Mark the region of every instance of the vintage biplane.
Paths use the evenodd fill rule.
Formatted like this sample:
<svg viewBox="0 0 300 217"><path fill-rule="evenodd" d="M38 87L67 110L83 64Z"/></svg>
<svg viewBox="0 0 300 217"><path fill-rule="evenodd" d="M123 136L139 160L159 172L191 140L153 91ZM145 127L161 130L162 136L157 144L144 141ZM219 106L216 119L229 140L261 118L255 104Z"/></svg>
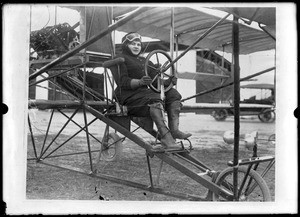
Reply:
<svg viewBox="0 0 300 217"><path fill-rule="evenodd" d="M55 89L55 93L63 94L67 97L57 99L54 93L51 100L29 99L28 103L29 109L50 109L48 124L43 141L37 141L34 134L29 116L28 123L34 153L34 157L29 159L41 164L72 171L92 177L122 184L156 193L163 194L181 199L205 201L217 200L228 201L270 201L271 197L269 189L263 178L275 163L275 156L257 156L257 135L253 136L249 142L253 145L253 156L246 159L238 159L239 145L239 101L240 81L249 79L275 69L270 68L244 78L240 78L239 55L265 50L275 49L275 8L216 8L227 12L225 16L221 18L187 7L135 7L113 6L84 6L67 7L79 11L80 15L80 22L73 26L61 24L31 32L30 45L37 56L30 60L29 88L33 88L45 81L51 83L50 88ZM233 87L234 93L234 105L230 105L235 110L234 129L234 156L232 161L228 162L228 168L223 171L216 171L191 155L193 148L189 140L178 141L184 149L177 151L168 151L156 152L152 147L159 143L159 137L155 129L148 130L145 126L145 120L127 115L126 106L120 105L114 96L114 77L110 71L110 67L118 65L123 59L115 59L116 49L113 34L115 30L126 32L137 31L142 35L160 40L162 48L164 43L169 43L168 48L171 54L161 49L156 49L160 43L152 46L152 50L148 50L145 69L146 74L148 69L146 64L150 61L162 65L157 72L156 80L160 81L173 75L183 79L193 79L198 80L217 79L221 85L200 92L195 95L182 100L183 104L187 100L228 87ZM145 150L149 176L149 183L138 183L133 180L126 180L113 176L101 173L101 162L117 160L117 156L121 154L121 146L126 137L135 144ZM196 48L223 51L232 53L233 61L232 74L215 74L203 72L177 72L176 63L189 51ZM166 163L208 190L205 195L186 194L179 191L171 191L155 183L151 163L151 158L157 158L162 162L156 178L159 179L162 165ZM63 153L63 147L73 138L81 132L85 132L86 137L87 151L71 153ZM89 164L82 168L80 163L75 165L58 165L55 159L78 154L87 154ZM51 141L47 143L50 129L55 111L66 117L66 121L57 134ZM209 103L182 106L185 112L194 112L204 108L222 108L227 105ZM79 130L59 145L57 139L62 132L70 123L74 123ZM101 138L89 132L89 126L96 121L102 121L106 126ZM152 137L154 142L149 142L134 132L138 128L146 130ZM150 88L159 93L164 97L164 93L172 86L164 88L161 81L157 86L150 85ZM82 113L84 120L84 127L77 123L74 116ZM249 24L254 21L258 22L262 30L254 29L244 24ZM255 171L260 163L268 163L262 173ZM103 75L87 71L92 68L103 68ZM91 139L98 144L98 149L92 150ZM87 121L87 112L95 118L91 121ZM178 50L183 44L186 48L179 55ZM80 25L80 33L73 30ZM65 110L72 111L70 117ZM218 64L224 64L223 60Z"/></svg>

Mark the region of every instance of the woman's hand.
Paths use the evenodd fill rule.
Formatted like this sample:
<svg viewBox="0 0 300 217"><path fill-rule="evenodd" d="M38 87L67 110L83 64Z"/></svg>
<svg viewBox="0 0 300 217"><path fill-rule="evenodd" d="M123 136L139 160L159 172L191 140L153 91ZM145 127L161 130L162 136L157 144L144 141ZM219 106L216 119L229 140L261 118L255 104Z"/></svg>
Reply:
<svg viewBox="0 0 300 217"><path fill-rule="evenodd" d="M144 76L140 79L132 79L131 78L130 85L133 90L146 85L150 85L152 82L152 81L151 77L147 76Z"/></svg>
<svg viewBox="0 0 300 217"><path fill-rule="evenodd" d="M147 76L143 76L140 80L140 84L141 86L145 85L149 85L153 82L152 81L151 77Z"/></svg>
<svg viewBox="0 0 300 217"><path fill-rule="evenodd" d="M178 84L177 83L177 77L173 76L170 77L166 80L164 82L164 86L168 86L172 83L174 85Z"/></svg>

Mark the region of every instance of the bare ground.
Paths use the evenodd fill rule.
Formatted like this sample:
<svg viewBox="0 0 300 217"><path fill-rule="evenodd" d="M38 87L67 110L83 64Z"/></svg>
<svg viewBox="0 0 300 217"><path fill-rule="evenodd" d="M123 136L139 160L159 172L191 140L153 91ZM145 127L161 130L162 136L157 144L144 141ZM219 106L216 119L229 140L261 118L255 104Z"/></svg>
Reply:
<svg viewBox="0 0 300 217"><path fill-rule="evenodd" d="M26 194L28 199L51 199L74 200L90 200L163 201L172 201L180 199L134 188L104 180L49 166L38 163L33 160L29 160L27 166L27 183ZM193 146L192 155L216 171L221 171L228 167L227 162L233 159L233 145L226 144L223 140L224 131L234 130L234 122L232 116L222 122L217 122L209 115L181 114L180 127L183 131L192 133L191 142ZM129 139L125 139L122 143L122 154L118 160L110 162L102 160L98 165L93 164L93 168L104 174L148 185L150 184L145 151ZM208 190L165 163L162 170L158 186L167 189L205 197ZM246 117L240 119L240 134L249 133L255 130L259 132L258 143L258 152L260 156L275 155L275 143L268 140L271 135L275 133L275 123L261 123L257 117ZM30 118L37 148L36 153L40 154L51 112L49 111L29 110ZM88 154L80 154L53 158L49 158L48 162L67 165L89 171L91 170ZM59 154L87 151L86 132L81 132L52 154ZM67 120L61 113L55 111L44 150ZM47 151L47 153L59 146L81 128L70 122ZM87 128L91 134L101 141L105 126L101 121L97 120ZM268 185L273 199L275 198L275 170L274 166L264 178ZM251 158L252 152L245 148L244 142L240 141L239 158ZM160 159L150 158L154 180L155 179L160 165ZM28 132L28 159L34 158L34 151L30 135ZM81 127L84 122L83 113L79 112L73 118ZM134 133L149 141L154 139L142 130L138 130ZM100 144L91 137L90 144L92 150L99 150ZM93 163L97 158L97 152L92 152ZM88 113L87 118L90 122L94 117ZM73 112L69 111L66 115L71 116ZM137 126L132 125L132 131Z"/></svg>

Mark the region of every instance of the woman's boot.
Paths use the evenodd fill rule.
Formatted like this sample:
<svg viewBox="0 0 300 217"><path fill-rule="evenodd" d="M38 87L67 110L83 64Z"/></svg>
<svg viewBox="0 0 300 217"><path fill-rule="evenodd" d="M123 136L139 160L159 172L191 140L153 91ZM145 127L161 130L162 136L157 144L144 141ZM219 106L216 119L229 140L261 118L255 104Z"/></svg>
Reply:
<svg viewBox="0 0 300 217"><path fill-rule="evenodd" d="M166 150L178 150L182 149L182 146L180 144L176 144L176 142L172 136L164 121L163 114L163 107L161 103L156 103L148 106L150 106L150 115L152 119L156 125L159 133L161 137L161 143Z"/></svg>
<svg viewBox="0 0 300 217"><path fill-rule="evenodd" d="M182 105L180 101L175 101L168 105L166 109L168 116L168 124L172 135L174 139L186 139L192 135L193 134L188 133L184 133L179 130L179 116Z"/></svg>

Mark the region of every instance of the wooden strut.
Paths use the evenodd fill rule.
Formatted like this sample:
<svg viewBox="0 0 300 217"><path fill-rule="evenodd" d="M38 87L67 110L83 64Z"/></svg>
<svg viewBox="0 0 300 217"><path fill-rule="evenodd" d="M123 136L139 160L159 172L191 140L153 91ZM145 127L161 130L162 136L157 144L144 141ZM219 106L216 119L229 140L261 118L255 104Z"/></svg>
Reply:
<svg viewBox="0 0 300 217"><path fill-rule="evenodd" d="M238 17L234 16L233 18L232 29L232 43L233 41L232 52L233 54L232 61L234 65L234 82L233 86L234 98L234 135L233 166L234 170L233 171L233 186L234 200L238 200L238 170L237 165L238 167L239 153L239 145L240 123L240 81L239 83L240 77L239 55L239 32Z"/></svg>
<svg viewBox="0 0 300 217"><path fill-rule="evenodd" d="M203 39L212 31L228 17L231 15L229 14L226 15L218 21L205 32L191 45L183 52L171 62L163 69L162 73L166 71L172 66L182 57L198 43Z"/></svg>
<svg viewBox="0 0 300 217"><path fill-rule="evenodd" d="M92 134L88 132L89 137L90 136L98 142L100 143L102 142L98 139ZM59 112L67 118L70 118L68 116L59 109L58 110ZM80 129L81 127L78 123L73 120L71 120L71 122L78 126Z"/></svg>
<svg viewBox="0 0 300 217"><path fill-rule="evenodd" d="M100 119L101 120L108 125L142 147L146 149L147 152L157 156L158 158L172 166L197 182L209 188L213 192L222 196L230 200L231 196L232 195L228 195L228 192L224 192L220 187L213 183L200 176L194 172L190 169L182 165L170 156L175 155L171 153L156 153L152 152L152 148L151 144L145 141L129 131L127 129L106 117L102 113L87 105L83 104L85 110L90 112L96 117L94 120ZM184 194L177 192L171 192L168 190L164 190L158 187L155 187L151 180L151 186L144 185L129 181L119 179L115 177L108 177L105 175L97 174L93 171L93 167L91 166L91 172L84 172L87 175L92 175L93 177L105 179L134 187L141 188L148 191L184 199L193 200L198 200L203 201L208 199L197 196L188 194ZM61 129L56 136L48 146L43 152L39 158L38 156L37 162L52 166L59 168L66 169L65 166L52 165L50 162L46 163L46 159L52 157L58 157L51 154L55 153L54 152L65 144L71 139L93 122L88 123L72 136L59 146L48 154L44 156L47 150L54 141L65 127L71 120L73 116L78 112L75 111ZM197 164L199 161L195 159L186 152L179 152L175 154L181 155L184 157ZM67 166L67 169L77 172L83 173L82 169L76 168L72 168ZM152 180L152 176L149 166L149 171L151 179ZM89 149L88 153L91 154L91 150ZM89 133L87 130L86 132L88 135Z"/></svg>
<svg viewBox="0 0 300 217"><path fill-rule="evenodd" d="M135 182L126 180L111 176L103 174L100 174L90 173L87 171L67 165L60 165L60 166L43 161L40 161L41 164L58 168L74 172L76 172L83 175L88 175L94 178L111 181L120 184L144 190L151 192L173 197L181 199L185 199L193 201L206 201L206 199L195 195L187 194L179 192L173 192L157 187L152 187L148 185L142 184Z"/></svg>
<svg viewBox="0 0 300 217"><path fill-rule="evenodd" d="M195 97L203 95L217 90L230 86L234 84L234 82L229 82L229 83L222 85L219 86L208 90L206 90L194 95L181 100L181 102L183 102L190 99L195 98ZM251 75L245 77L240 79L239 82L245 81L257 76L261 75L267 72L271 71L275 69L275 67L271 67L271 68L266 69Z"/></svg>
<svg viewBox="0 0 300 217"><path fill-rule="evenodd" d="M68 124L73 117L74 117L77 112L78 112L79 108L75 110L72 115L63 126L59 132L57 134L52 140L45 150L42 152L39 158L39 161L42 157L50 147L52 144L58 137L64 129ZM58 147L45 157L46 159L46 157L51 155L53 153L59 148L63 145L61 145ZM68 140L64 143L62 144L65 144Z"/></svg>
<svg viewBox="0 0 300 217"><path fill-rule="evenodd" d="M35 158L37 159L38 158L37 155L36 147L34 139L33 131L32 130L30 118L28 113L28 122L31 138L34 151Z"/></svg>
<svg viewBox="0 0 300 217"><path fill-rule="evenodd" d="M170 165L184 174L191 178L205 187L209 189L213 192L227 199L227 200L231 200L232 199L232 195L228 194L228 192L224 190L214 183L200 176L188 168L176 161L171 157L170 158L170 153L159 153L153 152L151 144L143 140L143 139L132 133L122 126L106 117L100 112L89 106L85 104L82 105L85 106L85 109L105 123L134 142L138 145L145 149L146 151L152 155L154 155ZM194 163L200 162L195 159L193 159ZM192 156L189 156L190 159L192 159Z"/></svg>
<svg viewBox="0 0 300 217"><path fill-rule="evenodd" d="M228 200L232 200L232 196L226 192L216 184L199 175L190 169L175 160L172 156L182 156L180 157L190 163L194 166L203 171L209 170L206 166L196 159L195 159L186 152L166 153L156 153L152 151L152 145L136 135L132 133L127 129L110 119L100 112L85 103L81 105L84 107L85 112L89 112L95 116L95 120L99 119L137 144L146 150L146 152L156 156L165 162L202 185L209 189L210 191L215 193L227 199ZM115 177L109 177L97 174L93 170L92 162L89 163L91 164L90 172L86 173L88 175L92 175L95 177L107 179L119 183L135 187L140 188L153 192L190 200L206 200L206 198L197 197L193 195L176 193L156 187L154 185L152 178L151 169L149 160L149 171L151 186L147 186L139 184L124 180L121 181ZM51 142L38 159L38 162L45 163L46 158L50 157L54 157L52 154L80 132L85 130L88 137L89 131L84 129L94 121L87 123L85 119L86 126L82 127L81 129L59 146L55 149L45 156L46 151L77 112L76 110L68 119L68 120L56 136ZM74 169L73 167L72 171L77 172L81 169ZM88 153L91 154L91 150L89 149ZM55 166L61 168L65 167Z"/></svg>
<svg viewBox="0 0 300 217"><path fill-rule="evenodd" d="M54 113L54 109L52 109L52 110L48 124L47 128L46 133L43 144L41 149L40 156L42 156L46 142L48 135L51 123L52 123Z"/></svg>
<svg viewBox="0 0 300 217"><path fill-rule="evenodd" d="M33 146L35 153L35 158L33 159L27 159L30 160L35 160L40 161L40 160L52 157L58 157L70 155L76 155L73 153L57 155L52 155L53 153L64 145L82 131L84 131L98 141L95 137L86 130L87 127L97 120L97 118L95 118L91 121L88 123L86 122L84 127L82 127L72 119L77 112L79 108L70 116L72 117L69 117L62 112L63 111L57 110L61 113L68 119L67 121L61 129L57 134L53 140L48 145L44 151L46 141L50 127L51 122L54 111L54 108L53 111L52 111L49 123L47 127L47 132L42 146L40 155L38 156L37 157L36 150L36 144L34 143L34 139L32 138L33 142ZM74 123L80 128L75 134L70 137L65 141L57 147L46 156L44 156L47 151L52 145L66 126L67 126L70 121ZM89 150L89 152L81 152L77 154L80 154L94 152L94 151ZM31 125L29 125L31 133L31 134L33 138L33 133L31 129ZM30 118L28 123L30 124Z"/></svg>
<svg viewBox="0 0 300 217"><path fill-rule="evenodd" d="M161 159L161 163L165 162L202 185L209 189L209 193L215 193L225 198L229 201L234 197L227 192L223 192L223 190L217 185L212 181L208 181L189 169L178 162L175 161L171 156L175 156L185 160L190 163L194 166L202 171L208 171L207 175L213 178L213 171L209 168L196 159L190 156L188 152L161 153L155 153L151 153ZM212 198L203 198L188 194L184 194L177 192L171 192L154 186L152 179L151 169L149 165L150 186L145 185L125 180L122 180L117 178L95 173L96 172L85 172L85 175L90 175L96 178L104 179L112 181L118 183L134 187L143 189L152 192L189 200L209 200ZM105 116L105 115L86 104L82 104L84 105L86 110L92 113L96 117L94 120L100 119L108 125L106 126L111 126L118 131L142 147L151 151L151 145L141 139L129 131L125 128L119 125ZM62 166L53 165L45 162L46 158L55 156L50 156L54 151L42 159L39 159L38 163L39 162L52 166L77 172L83 173L82 169ZM82 127L79 132L85 129L87 127ZM73 114L68 121L72 121ZM93 151L89 150L89 152L84 152L89 154ZM149 157L148 160L148 164L150 165ZM86 132L88 135L89 133L87 130ZM93 170L92 166L90 170ZM77 132L74 136L78 134ZM86 124L87 125L92 123Z"/></svg>

